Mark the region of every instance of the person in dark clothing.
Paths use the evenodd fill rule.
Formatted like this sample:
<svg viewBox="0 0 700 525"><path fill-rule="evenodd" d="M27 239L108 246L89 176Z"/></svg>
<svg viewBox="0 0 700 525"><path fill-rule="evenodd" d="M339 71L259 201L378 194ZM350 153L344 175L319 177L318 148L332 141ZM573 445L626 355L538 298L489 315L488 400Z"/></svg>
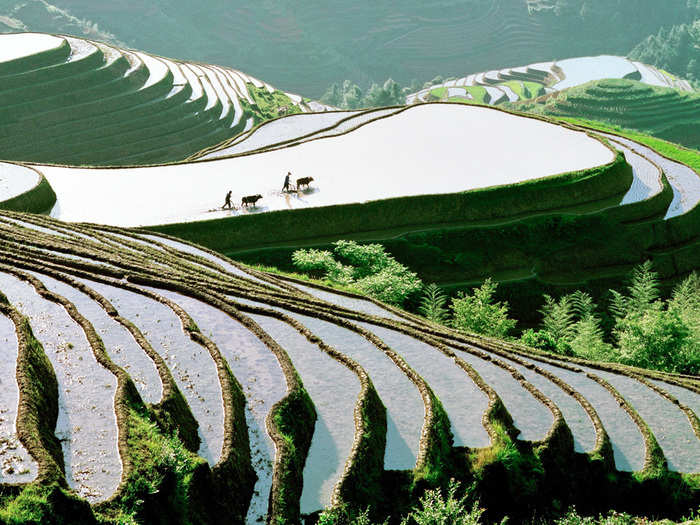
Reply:
<svg viewBox="0 0 700 525"><path fill-rule="evenodd" d="M291 189L290 186L290 180L291 172L287 172L289 173L285 176L284 184L282 190L282 192L288 191Z"/></svg>
<svg viewBox="0 0 700 525"><path fill-rule="evenodd" d="M229 190L225 197L225 202L222 208L223 209L227 208L232 209L232 204L231 200L232 192L233 191Z"/></svg>

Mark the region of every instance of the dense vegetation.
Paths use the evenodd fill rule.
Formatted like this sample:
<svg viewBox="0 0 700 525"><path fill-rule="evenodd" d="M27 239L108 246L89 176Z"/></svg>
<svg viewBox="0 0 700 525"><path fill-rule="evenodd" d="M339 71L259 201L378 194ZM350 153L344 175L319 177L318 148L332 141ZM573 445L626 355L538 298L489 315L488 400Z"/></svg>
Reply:
<svg viewBox="0 0 700 525"><path fill-rule="evenodd" d="M677 75L698 83L700 82L700 17L693 22L667 27L663 27L655 34L649 36L631 51L630 58L662 68Z"/></svg>
<svg viewBox="0 0 700 525"><path fill-rule="evenodd" d="M596 312L597 307L588 294L579 291L563 296L556 300L546 294L544 305L540 311L543 315L541 327L538 331L529 328L520 338L526 344L547 350L592 360L618 362L634 366L687 374L700 374L700 279L695 273L681 282L666 301L661 301L657 276L648 262L634 269L626 292L611 290L607 317L610 327L607 333L601 327L601 316Z"/></svg>
<svg viewBox="0 0 700 525"><path fill-rule="evenodd" d="M22 2L4 0L0 1L0 26L5 30L27 30L90 35L100 39L110 37L130 47L170 56L239 68L282 88L314 98L322 95L327 86L346 78L365 88L390 76L404 86L414 78L425 81L439 74L460 74L560 58L605 53L625 55L637 44L660 29L693 20L698 8L686 0L668 0L661 9L657 0L637 0L621 2L602 0L555 1L551 0L453 0L353 5L336 0L330 2L312 1L301 4L290 0L258 3L211 1L204 6L184 1L126 2L119 10L105 3L86 0L29 0ZM185 33L186 39L173 37Z"/></svg>

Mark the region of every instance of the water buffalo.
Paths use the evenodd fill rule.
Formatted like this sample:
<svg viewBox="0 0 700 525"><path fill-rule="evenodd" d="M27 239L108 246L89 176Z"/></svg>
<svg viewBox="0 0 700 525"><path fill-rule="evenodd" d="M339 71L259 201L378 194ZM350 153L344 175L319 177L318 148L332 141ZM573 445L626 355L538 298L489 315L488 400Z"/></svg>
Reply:
<svg viewBox="0 0 700 525"><path fill-rule="evenodd" d="M262 198L262 195L258 194L257 195L245 196L243 197L241 202L241 206L247 206L251 203L254 207L255 206L257 201Z"/></svg>
<svg viewBox="0 0 700 525"><path fill-rule="evenodd" d="M300 190L302 186L306 186L308 190L309 184L309 183L313 181L313 177L304 177L296 180L297 185L297 189Z"/></svg>

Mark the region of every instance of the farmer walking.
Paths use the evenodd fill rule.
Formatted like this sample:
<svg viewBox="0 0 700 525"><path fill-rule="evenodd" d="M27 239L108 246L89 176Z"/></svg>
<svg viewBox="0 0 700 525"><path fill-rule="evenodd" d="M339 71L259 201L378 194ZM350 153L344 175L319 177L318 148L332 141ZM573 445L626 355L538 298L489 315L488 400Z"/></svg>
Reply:
<svg viewBox="0 0 700 525"><path fill-rule="evenodd" d="M229 190L225 197L225 202L222 208L223 209L227 208L232 209L232 204L231 200L232 192L233 191Z"/></svg>
<svg viewBox="0 0 700 525"><path fill-rule="evenodd" d="M288 172L285 178L283 187L282 192L289 191L290 189L290 180L291 172Z"/></svg>

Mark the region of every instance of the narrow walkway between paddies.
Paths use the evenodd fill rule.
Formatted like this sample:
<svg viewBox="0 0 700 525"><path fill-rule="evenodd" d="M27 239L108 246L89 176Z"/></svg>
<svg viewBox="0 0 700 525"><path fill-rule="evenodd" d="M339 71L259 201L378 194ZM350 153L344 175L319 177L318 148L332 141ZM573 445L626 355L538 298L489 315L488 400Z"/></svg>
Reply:
<svg viewBox="0 0 700 525"><path fill-rule="evenodd" d="M678 406L635 379L608 372L582 367L583 369L608 381L635 409L650 428L661 448L667 461L669 470L686 473L700 473L700 441L693 431L687 417Z"/></svg>
<svg viewBox="0 0 700 525"><path fill-rule="evenodd" d="M322 351L291 326L279 320L261 315L248 315L287 352L315 406L318 418L315 424L314 433L303 473L304 484L300 504L302 513L310 513L330 506L332 491L339 480L350 454L355 433L354 411L361 388L359 379L354 372ZM305 325L316 335L329 344L324 334L318 333L313 327ZM266 305L249 302L265 308Z"/></svg>
<svg viewBox="0 0 700 525"><path fill-rule="evenodd" d="M161 291L160 293L183 307L193 319L203 334L215 343L226 360L234 376L240 382L246 397L246 420L250 442L252 464L258 477L248 512L247 523L264 522L267 513L275 459L275 446L267 431L265 420L274 404L287 394L285 377L274 354L252 332L223 312L205 303L173 292Z"/></svg>
<svg viewBox="0 0 700 525"><path fill-rule="evenodd" d="M683 214L691 210L700 202L700 176L690 168L682 164L665 158L652 149L646 146L625 138L602 133L602 135L620 142L636 152L646 157L660 166L663 170L673 190L674 196L664 219L669 219Z"/></svg>
<svg viewBox="0 0 700 525"><path fill-rule="evenodd" d="M10 217L4 214L3 214L1 218L2 222L19 225L19 226L40 232L49 235L67 238L68 235L58 230L49 228L42 226L36 224L32 222L22 220L14 217Z"/></svg>
<svg viewBox="0 0 700 525"><path fill-rule="evenodd" d="M39 296L33 286L9 274L0 273L0 289L18 311L29 318L34 335L41 344L54 369L58 381L59 411L55 433L62 445L67 483L82 497L92 503L107 500L114 492L121 481L122 467L117 444L118 440L118 430L114 405L117 383L116 377L99 365L81 327L71 318L63 307Z"/></svg>
<svg viewBox="0 0 700 525"><path fill-rule="evenodd" d="M218 462L222 453L223 439L224 415L221 387L215 364L207 349L197 344L186 335L179 318L168 306L146 296L111 286L83 279L77 279L107 298L122 315L136 325L153 347L167 363L178 386L199 425L200 446L198 453L212 466Z"/></svg>
<svg viewBox="0 0 700 525"><path fill-rule="evenodd" d="M19 387L17 381L18 340L15 325L10 318L0 315L0 480L0 484L9 484L28 483L34 480L38 473L38 465L19 440L16 426L19 398Z"/></svg>
<svg viewBox="0 0 700 525"><path fill-rule="evenodd" d="M269 287L274 286L246 272L223 258L203 250L182 242L178 242L161 236L146 234L142 234L138 236L146 242L151 241L159 242L180 251L201 257L210 261L220 266L226 271L237 276L252 280Z"/></svg>
<svg viewBox="0 0 700 525"><path fill-rule="evenodd" d="M512 417L515 427L521 431L517 438L524 441L538 441L544 439L549 431L554 421L554 416L547 406L529 392L506 370L486 360L462 350L455 349L457 354L472 366L476 371L497 393Z"/></svg>
<svg viewBox="0 0 700 525"><path fill-rule="evenodd" d="M406 321L393 313L368 300L350 297L303 285L297 283L293 283L294 287L316 298L344 308L367 314L402 322Z"/></svg>
<svg viewBox="0 0 700 525"><path fill-rule="evenodd" d="M561 411L572 433L574 441L574 451L579 452L590 452L594 449L596 442L596 431L592 421L583 406L572 396L568 394L556 384L543 375L512 360L500 356L498 357L515 368L519 372L532 384L555 403Z"/></svg>
<svg viewBox="0 0 700 525"><path fill-rule="evenodd" d="M448 415L454 437L454 446L464 446L472 448L481 448L489 446L490 439L482 423L482 417L488 406L488 398L464 370L457 365L453 359L427 344L400 332L366 323L357 323L363 328L373 333L400 354L406 361L429 385L441 402Z"/></svg>
<svg viewBox="0 0 700 525"><path fill-rule="evenodd" d="M613 449L616 469L622 471L641 471L644 466L646 449L644 439L638 427L629 415L620 405L616 399L602 386L588 377L584 373L570 371L559 367L528 358L522 359L535 364L559 377L586 398L596 411L601 420L603 425L609 436Z"/></svg>
<svg viewBox="0 0 700 525"><path fill-rule="evenodd" d="M677 399L682 403L689 407L696 415L700 414L700 394L699 394L688 389L659 380L650 380L651 383L660 388Z"/></svg>
<svg viewBox="0 0 700 525"><path fill-rule="evenodd" d="M336 125L339 121L351 116L357 112L349 111L323 113L297 114L267 122L248 132L233 139L230 143L205 154L197 158L206 159L219 158L231 155L253 151L264 148L268 148L277 144L302 137Z"/></svg>
<svg viewBox="0 0 700 525"><path fill-rule="evenodd" d="M100 304L84 293L68 284L34 271L26 271L39 279L47 289L64 297L73 303L81 314L91 323L102 340L106 351L112 361L126 371L133 380L144 401L148 403L157 403L162 399L163 386L155 364L148 356L127 329L111 317L107 313Z"/></svg>

